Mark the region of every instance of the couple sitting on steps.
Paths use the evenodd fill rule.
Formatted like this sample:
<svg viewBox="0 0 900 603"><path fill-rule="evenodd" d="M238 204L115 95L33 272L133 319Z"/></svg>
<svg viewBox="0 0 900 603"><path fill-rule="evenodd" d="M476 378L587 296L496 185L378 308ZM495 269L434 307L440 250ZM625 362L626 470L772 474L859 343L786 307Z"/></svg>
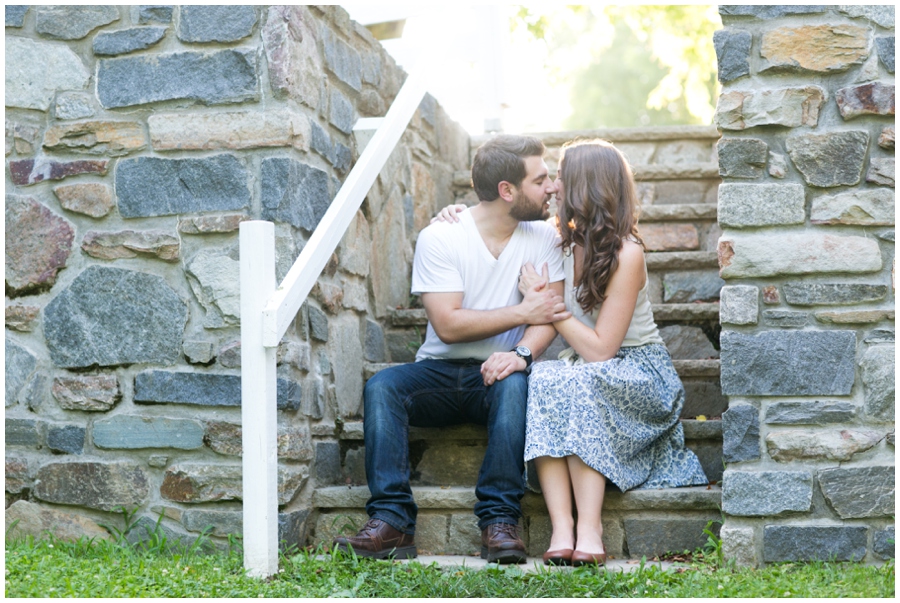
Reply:
<svg viewBox="0 0 900 603"><path fill-rule="evenodd" d="M365 507L370 519L355 536L335 538L335 546L369 558L415 557L416 506L409 481L408 426L440 427L472 422L488 426L488 447L477 479L475 512L482 535L481 556L491 562L524 563L527 553L518 531L526 461L533 459L552 523L551 543L544 557L545 564L603 564L607 558L602 540L601 512L607 479L622 490L707 484L707 480L695 455L686 448L679 419L685 392L652 317L642 242L637 231L638 200L630 167L620 152L606 141L578 142L564 146L555 182L543 160L544 144L532 137L500 135L479 147L472 166L472 181L480 203L470 209L452 205L417 237L411 293L420 294L428 317L427 335L414 363L385 369L368 380L364 395L365 468L371 496ZM570 346L557 360L533 364L559 332ZM555 195L558 205L555 225L548 222L550 200Z"/></svg>

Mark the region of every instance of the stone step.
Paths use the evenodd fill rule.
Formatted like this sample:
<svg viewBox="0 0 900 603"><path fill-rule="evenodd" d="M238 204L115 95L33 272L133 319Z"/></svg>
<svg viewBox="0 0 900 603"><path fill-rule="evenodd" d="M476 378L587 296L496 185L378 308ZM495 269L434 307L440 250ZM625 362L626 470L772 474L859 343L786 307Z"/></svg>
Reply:
<svg viewBox="0 0 900 603"><path fill-rule="evenodd" d="M410 441L428 440L433 442L438 441L475 440L486 441L487 436L486 427L473 424L464 424L443 428L432 428L410 427L409 436ZM682 419L681 422L686 440L711 440L722 441L722 422L715 420L704 420ZM338 436L340 440L357 441L362 441L364 437L363 421L348 421L343 424Z"/></svg>
<svg viewBox="0 0 900 603"><path fill-rule="evenodd" d="M711 180L720 178L718 163L705 162L703 163L668 164L656 164L636 165L632 166L636 183L644 182L678 180ZM471 172L467 170L459 170L454 173L452 182L455 187L462 189L472 188ZM550 165L550 176L556 177L556 168Z"/></svg>
<svg viewBox="0 0 900 603"><path fill-rule="evenodd" d="M686 359L682 360L674 359L673 364L680 377L718 377L720 373L720 359ZM367 380L372 377L375 373L401 363L363 363L364 379Z"/></svg>
<svg viewBox="0 0 900 603"><path fill-rule="evenodd" d="M677 221L717 221L717 204L700 203L698 204L646 205L641 207L640 216L640 224Z"/></svg>
<svg viewBox="0 0 900 603"><path fill-rule="evenodd" d="M678 322L717 321L719 316L719 302L706 303L653 304L652 308L654 319L658 322ZM391 309L389 317L392 326L399 327L419 326L424 328L427 324L427 316L424 309L414 308L410 309Z"/></svg>
<svg viewBox="0 0 900 603"><path fill-rule="evenodd" d="M409 435L410 449L411 480L414 485L473 485L486 450L487 432L484 426L466 424L444 428L427 428L411 427ZM685 443L698 457L708 479L713 482L721 481L723 470L722 447L722 423L718 420L708 420L682 419L681 424L684 431ZM352 483L365 483L363 434L363 425L361 421L345 423L338 437L342 444L342 467L341 475ZM687 392L694 386L689 383L685 385Z"/></svg>
<svg viewBox="0 0 900 603"><path fill-rule="evenodd" d="M720 521L721 489L717 486L695 487L658 490L635 490L624 493L609 488L606 492L603 511L604 539L608 553L617 558L650 557L671 551L692 550L706 543L706 535L702 532L710 522ZM480 534L472 510L477 500L473 487L414 486L412 490L419 509L416 534L417 546L421 554L467 555L477 554L480 549ZM318 510L311 539L313 543L329 543L336 534L356 531L366 520L365 507L370 492L366 486L336 486L318 488L313 495L313 507ZM522 501L523 516L520 525L529 556L540 556L549 544L550 523L543 497L528 491Z"/></svg>

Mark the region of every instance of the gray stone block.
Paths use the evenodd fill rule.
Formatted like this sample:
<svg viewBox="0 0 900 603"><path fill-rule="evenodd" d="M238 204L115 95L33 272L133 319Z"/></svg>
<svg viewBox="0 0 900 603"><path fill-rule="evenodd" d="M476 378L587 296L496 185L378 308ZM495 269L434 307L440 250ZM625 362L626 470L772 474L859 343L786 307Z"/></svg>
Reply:
<svg viewBox="0 0 900 603"><path fill-rule="evenodd" d="M258 18L256 7L248 5L187 5L181 7L178 34L178 38L184 42L204 43L209 42L234 42L251 35Z"/></svg>
<svg viewBox="0 0 900 603"><path fill-rule="evenodd" d="M158 404L173 403L206 406L241 406L240 376L205 373L174 372L157 370L150 370L136 374L134 385L134 399L135 403ZM301 387L295 381L277 378L277 408L281 410L298 410L301 402Z"/></svg>
<svg viewBox="0 0 900 603"><path fill-rule="evenodd" d="M760 455L760 443L759 412L756 407L746 404L737 404L731 406L722 416L723 440L723 457L726 462L739 462L759 459Z"/></svg>
<svg viewBox="0 0 900 603"><path fill-rule="evenodd" d="M720 176L734 178L758 178L763 175L768 155L768 145L761 139L723 138L718 141L717 150Z"/></svg>
<svg viewBox="0 0 900 603"><path fill-rule="evenodd" d="M808 471L737 471L729 469L723 473L722 509L727 515L744 516L773 516L788 512L809 511L812 504L813 477Z"/></svg>
<svg viewBox="0 0 900 603"><path fill-rule="evenodd" d="M80 119L94 116L96 113L95 102L91 96L85 93L77 92L61 92L57 95L54 110L54 114L57 119L64 120L69 120Z"/></svg>
<svg viewBox="0 0 900 603"><path fill-rule="evenodd" d="M895 559L895 526L890 526L882 530L876 531L873 538L872 552L878 557L882 559Z"/></svg>
<svg viewBox="0 0 900 603"><path fill-rule="evenodd" d="M49 426L47 433L47 445L50 450L54 452L70 454L82 454L84 448L86 429L83 427L75 425L67 425L63 426Z"/></svg>
<svg viewBox="0 0 900 603"><path fill-rule="evenodd" d="M781 310L763 310L763 316L764 324L768 326L784 328L799 328L807 325L809 321L809 314L805 312L796 312Z"/></svg>
<svg viewBox="0 0 900 603"><path fill-rule="evenodd" d="M828 9L828 5L719 5L718 10L721 15L736 16L749 16L765 20L779 18L787 15L810 14L823 13Z"/></svg>
<svg viewBox="0 0 900 603"><path fill-rule="evenodd" d="M794 283L785 283L782 288L787 304L802 306L827 305L848 305L879 301L885 298L888 292L888 286L858 283L811 283L798 282Z"/></svg>
<svg viewBox="0 0 900 603"><path fill-rule="evenodd" d="M721 380L723 393L727 395L849 395L855 379L856 331L766 331L752 336L724 330L720 336L721 352Z"/></svg>
<svg viewBox="0 0 900 603"><path fill-rule="evenodd" d="M37 357L24 347L11 340L7 336L5 344L5 405L10 406L15 404L20 391L26 384L37 365Z"/></svg>
<svg viewBox="0 0 900 603"><path fill-rule="evenodd" d="M105 421L95 421L92 432L94 444L99 448L114 449L171 448L186 450L201 448L203 444L204 428L198 421L187 419L174 419L159 417L152 417L120 415Z"/></svg>
<svg viewBox="0 0 900 603"><path fill-rule="evenodd" d="M102 32L94 38L92 47L94 55L104 55L108 56L124 54L148 48L159 42L165 36L166 27L139 27L111 32Z"/></svg>
<svg viewBox="0 0 900 603"><path fill-rule="evenodd" d="M322 39L326 68L340 80L359 92L362 87L362 62L359 52L338 37L328 28L322 28Z"/></svg>
<svg viewBox="0 0 900 603"><path fill-rule="evenodd" d="M639 558L643 556L650 558L670 552L679 553L686 551L693 551L705 545L709 536L703 532L709 522L708 518L686 518L682 519L670 518L665 519L655 518L626 518L624 522L626 544L629 556L633 558ZM717 536L722 523L716 522L710 528Z"/></svg>
<svg viewBox="0 0 900 603"><path fill-rule="evenodd" d="M875 46L879 58L889 73L895 73L895 36L875 37Z"/></svg>
<svg viewBox="0 0 900 603"><path fill-rule="evenodd" d="M720 301L719 316L721 324L752 325L757 324L759 308L759 291L757 287L744 285L730 285L721 287L720 294Z"/></svg>
<svg viewBox="0 0 900 603"><path fill-rule="evenodd" d="M861 379L864 387L865 405L866 414L876 419L884 421L893 421L895 416L895 350L893 345L874 345L868 347L859 362Z"/></svg>
<svg viewBox="0 0 900 603"><path fill-rule="evenodd" d="M185 341L183 345L183 352L186 359L189 363L202 365L211 363L215 358L214 343L206 341Z"/></svg>
<svg viewBox="0 0 900 603"><path fill-rule="evenodd" d="M25 15L30 7L29 5L5 5L5 27L14 27L18 28L23 27Z"/></svg>
<svg viewBox="0 0 900 603"><path fill-rule="evenodd" d="M43 444L43 432L46 426L44 422L28 419L6 418L5 423L5 446L14 446L39 447Z"/></svg>
<svg viewBox="0 0 900 603"><path fill-rule="evenodd" d="M80 461L72 462L48 463L37 471L33 494L37 499L53 503L86 507L106 511L111 511L120 506L128 508L144 504L147 500L149 493L149 478L139 466L127 462L109 463Z"/></svg>
<svg viewBox="0 0 900 603"><path fill-rule="evenodd" d="M57 295L44 310L44 332L51 358L56 366L68 368L98 366L112 366L142 362L172 364L179 361L182 335L187 319L187 305L162 278L150 274L92 265L79 275L70 286Z"/></svg>
<svg viewBox="0 0 900 603"><path fill-rule="evenodd" d="M806 219L804 187L798 184L758 184L722 183L718 190L718 219L721 226L737 228L797 224L803 224Z"/></svg>
<svg viewBox="0 0 900 603"><path fill-rule="evenodd" d="M366 321L365 346L365 360L369 362L385 362L385 348L384 333L380 324L368 319Z"/></svg>
<svg viewBox="0 0 900 603"><path fill-rule="evenodd" d="M43 6L36 8L36 16L35 27L37 32L49 38L64 40L75 40L83 38L96 28L118 20L120 17L118 8L114 6L98 6Z"/></svg>
<svg viewBox="0 0 900 603"><path fill-rule="evenodd" d="M302 509L289 513L278 513L278 529L279 551L286 552L292 547L301 548L306 546L308 528L307 523L310 513L310 509Z"/></svg>
<svg viewBox="0 0 900 603"><path fill-rule="evenodd" d="M259 92L259 74L255 49L227 49L207 53L197 52L184 52L148 55L99 60L97 72L97 94L104 108L116 108L169 100L192 100L207 104L216 104L240 102L256 98Z"/></svg>
<svg viewBox="0 0 900 603"><path fill-rule="evenodd" d="M311 232L315 229L327 210L332 200L329 190L329 179L327 174L319 169L292 159L275 157L263 159L261 169L261 181L262 215L263 219L284 222Z"/></svg>
<svg viewBox="0 0 900 603"><path fill-rule="evenodd" d="M134 546L151 541L155 535L164 541L166 550L171 553L177 553L193 546L198 538L173 529L159 520L159 517L142 516L135 521L134 527L126 536L127 541ZM208 540L203 542L197 547L199 551L209 554L216 550L215 544Z"/></svg>
<svg viewBox="0 0 900 603"><path fill-rule="evenodd" d="M192 532L205 532L210 535L223 538L229 535L242 536L242 527L243 513L239 511L214 511L203 509L190 509L182 512L181 523L185 529Z"/></svg>
<svg viewBox="0 0 900 603"><path fill-rule="evenodd" d="M332 148L332 153L329 159L333 167L340 172L344 172L348 171L352 164L352 152L350 148L339 142L335 142Z"/></svg>
<svg viewBox="0 0 900 603"><path fill-rule="evenodd" d="M895 333L893 329L875 329L867 334L864 340L864 343L872 344L877 343L894 343L895 339Z"/></svg>
<svg viewBox="0 0 900 603"><path fill-rule="evenodd" d="M339 484L343 482L343 477L341 465L340 445L336 442L316 442L315 468L316 482L318 486L327 485Z"/></svg>
<svg viewBox="0 0 900 603"><path fill-rule="evenodd" d="M248 188L248 175L245 167L238 158L228 153L194 159L168 159L156 157L141 157L133 159L121 160L117 163L115 185L119 211L123 217L130 218L242 209L250 206L250 192Z"/></svg>
<svg viewBox="0 0 900 603"><path fill-rule="evenodd" d="M332 153L332 145L330 137L326 131L315 121L310 121L311 130L310 141L310 148L324 158L330 160Z"/></svg>
<svg viewBox="0 0 900 603"><path fill-rule="evenodd" d="M808 185L820 187L834 187L844 185L855 185L860 182L869 139L868 133L864 131L843 131L821 134L800 134L789 136L784 143L794 164L801 173Z"/></svg>
<svg viewBox="0 0 900 603"><path fill-rule="evenodd" d="M659 329L659 333L663 340L673 359L702 359L717 358L719 354L703 330L699 326L683 325L672 325Z"/></svg>
<svg viewBox="0 0 900 603"><path fill-rule="evenodd" d="M802 561L820 560L825 561L860 561L865 557L867 550L867 526L814 526L770 525L764 527L763 538L763 556L765 562Z"/></svg>
<svg viewBox="0 0 900 603"><path fill-rule="evenodd" d="M752 40L752 34L747 31L726 28L714 32L713 40L718 62L718 78L720 82L729 82L750 74L749 59Z"/></svg>
<svg viewBox="0 0 900 603"><path fill-rule="evenodd" d="M314 306L309 306L308 309L311 335L314 340L325 342L328 342L328 318L326 314ZM326 373L330 373L330 367L329 369Z"/></svg>
<svg viewBox="0 0 900 603"><path fill-rule="evenodd" d="M812 224L827 224L831 225L844 224L869 226L876 225L893 225L895 220L895 205L893 192L885 189L875 189L871 190L854 190L834 195L816 197L812 203L810 214L810 220Z"/></svg>
<svg viewBox="0 0 900 603"><path fill-rule="evenodd" d="M852 18L864 18L885 28L893 29L895 25L895 8L893 4L879 5L839 5L838 10Z"/></svg>
<svg viewBox="0 0 900 603"><path fill-rule="evenodd" d="M140 5L133 8L136 14L133 15L132 19L140 24L152 22L167 23L171 23L173 16L173 5Z"/></svg>
<svg viewBox="0 0 900 603"><path fill-rule="evenodd" d="M90 74L81 59L67 45L39 42L30 39L10 36L5 41L5 71L7 83L5 87L5 103L7 107L17 107L47 111L54 96L59 90L81 90L85 88L90 78ZM35 65L53 66L51 68L35 69Z"/></svg>
<svg viewBox="0 0 900 603"><path fill-rule="evenodd" d="M342 93L339 90L332 88L330 92L329 113L329 122L343 132L349 134L352 130L357 118L354 106L350 100Z"/></svg>
<svg viewBox="0 0 900 603"><path fill-rule="evenodd" d="M817 476L823 495L841 519L850 519L894 516L895 510L895 466L872 466L870 467L832 468L819 470Z"/></svg>
<svg viewBox="0 0 900 603"><path fill-rule="evenodd" d="M859 411L858 407L849 402L833 401L816 401L805 402L777 402L770 405L766 408L765 419L766 424L797 424L820 425L835 423L849 422L855 419Z"/></svg>
<svg viewBox="0 0 900 603"><path fill-rule="evenodd" d="M696 301L711 301L719 299L720 289L725 283L715 271L686 271L682 272L669 272L663 277L664 303L688 303Z"/></svg>

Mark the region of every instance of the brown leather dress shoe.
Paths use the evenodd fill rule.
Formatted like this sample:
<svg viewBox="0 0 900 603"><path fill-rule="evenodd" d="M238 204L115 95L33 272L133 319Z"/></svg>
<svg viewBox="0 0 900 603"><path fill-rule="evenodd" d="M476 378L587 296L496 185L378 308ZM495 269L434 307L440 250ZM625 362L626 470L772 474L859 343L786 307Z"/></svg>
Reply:
<svg viewBox="0 0 900 603"><path fill-rule="evenodd" d="M573 566L578 567L588 565L605 565L607 558L607 553L587 553L576 550L572 553L571 562Z"/></svg>
<svg viewBox="0 0 900 603"><path fill-rule="evenodd" d="M525 546L518 533L518 526L514 524L502 523L496 523L488 526L482 530L482 542L481 557L489 562L504 563L524 563L526 559Z"/></svg>
<svg viewBox="0 0 900 603"><path fill-rule="evenodd" d="M353 537L337 537L332 541L336 549L347 552L351 549L357 556L380 559L384 559L397 557L404 558L417 558L417 552L413 535L404 534L381 520L374 518L370 518L360 531Z"/></svg>
<svg viewBox="0 0 900 603"><path fill-rule="evenodd" d="M573 549L559 549L561 550L548 551L543 554L543 561L545 565L564 566L570 565L572 560Z"/></svg>

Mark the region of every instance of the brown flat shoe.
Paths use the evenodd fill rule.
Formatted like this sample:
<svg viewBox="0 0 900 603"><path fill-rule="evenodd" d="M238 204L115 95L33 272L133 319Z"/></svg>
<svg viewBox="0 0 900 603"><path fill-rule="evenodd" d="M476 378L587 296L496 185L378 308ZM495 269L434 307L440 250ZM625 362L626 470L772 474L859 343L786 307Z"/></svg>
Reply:
<svg viewBox="0 0 900 603"><path fill-rule="evenodd" d="M588 553L576 550L571 554L571 562L573 566L578 567L588 565L605 565L607 559L607 555L605 552L596 554Z"/></svg>
<svg viewBox="0 0 900 603"><path fill-rule="evenodd" d="M562 566L569 566L572 560L573 549L559 549L561 550L549 551L549 550L543 554L543 561L545 565Z"/></svg>

